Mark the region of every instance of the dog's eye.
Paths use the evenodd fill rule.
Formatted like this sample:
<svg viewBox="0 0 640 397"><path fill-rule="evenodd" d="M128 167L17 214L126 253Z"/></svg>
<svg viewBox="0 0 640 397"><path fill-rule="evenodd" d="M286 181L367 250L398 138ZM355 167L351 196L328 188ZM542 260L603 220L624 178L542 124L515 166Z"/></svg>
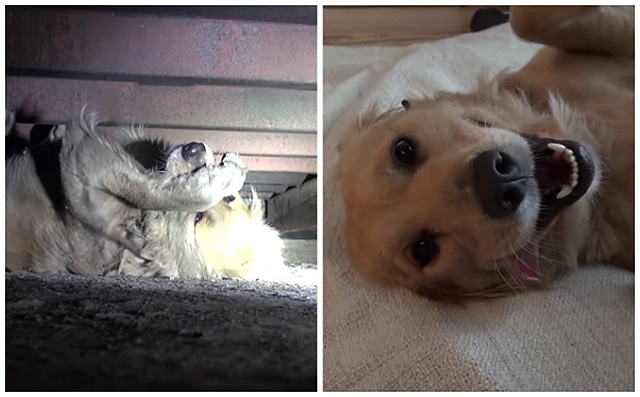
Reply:
<svg viewBox="0 0 640 397"><path fill-rule="evenodd" d="M414 243L411 248L411 253L415 261L423 267L427 266L439 253L439 248L435 241L431 238L426 237L420 239Z"/></svg>
<svg viewBox="0 0 640 397"><path fill-rule="evenodd" d="M204 212L199 212L195 214L194 224L196 224L196 225L202 221L204 217Z"/></svg>
<svg viewBox="0 0 640 397"><path fill-rule="evenodd" d="M483 128L489 128L493 127L493 125L486 121L481 119L475 118L470 118L469 120L477 126Z"/></svg>
<svg viewBox="0 0 640 397"><path fill-rule="evenodd" d="M409 139L405 138L401 138L395 142L392 148L394 160L400 165L404 167L411 167L415 165L417 159L416 148L414 142Z"/></svg>

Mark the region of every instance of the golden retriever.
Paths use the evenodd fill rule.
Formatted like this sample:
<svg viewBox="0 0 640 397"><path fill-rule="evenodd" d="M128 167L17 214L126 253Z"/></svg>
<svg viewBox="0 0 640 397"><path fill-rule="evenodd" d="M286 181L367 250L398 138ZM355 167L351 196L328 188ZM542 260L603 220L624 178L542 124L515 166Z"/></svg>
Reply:
<svg viewBox="0 0 640 397"><path fill-rule="evenodd" d="M522 70L479 83L477 91L467 94L442 93L431 99L402 101L403 106L380 115L365 115L340 143L339 175L346 207L345 244L352 264L365 276L384 285L401 286L435 299L466 300L501 296L528 288L545 286L565 269L575 268L579 263L609 263L632 269L634 265L634 7L513 7L510 16L513 29L520 38L546 45Z"/></svg>

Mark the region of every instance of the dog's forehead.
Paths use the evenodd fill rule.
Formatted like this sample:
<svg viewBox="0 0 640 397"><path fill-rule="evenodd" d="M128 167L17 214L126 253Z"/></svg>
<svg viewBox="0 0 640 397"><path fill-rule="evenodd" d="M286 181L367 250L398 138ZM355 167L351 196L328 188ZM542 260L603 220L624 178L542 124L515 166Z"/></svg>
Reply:
<svg viewBox="0 0 640 397"><path fill-rule="evenodd" d="M429 104L398 113L390 117L381 125L389 130L398 132L423 131L427 132L431 130L435 127L441 127L447 123L450 123L465 117L466 109L459 104L455 104L448 101L430 101Z"/></svg>

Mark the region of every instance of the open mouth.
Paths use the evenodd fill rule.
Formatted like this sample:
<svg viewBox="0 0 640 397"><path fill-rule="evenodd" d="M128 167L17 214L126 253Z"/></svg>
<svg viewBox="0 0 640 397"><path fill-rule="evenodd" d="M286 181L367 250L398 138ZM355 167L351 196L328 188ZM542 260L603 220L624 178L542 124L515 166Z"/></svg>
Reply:
<svg viewBox="0 0 640 397"><path fill-rule="evenodd" d="M584 146L577 142L568 140L559 140L529 136L525 136L534 156L534 174L538 189L541 197L539 215L536 226L536 230L543 230L563 208L570 206L586 194L594 180L596 167L592 154ZM510 260L517 275L521 280L534 281L540 281L542 274L540 270L549 259L540 257L540 246L535 243L531 243L513 254Z"/></svg>
<svg viewBox="0 0 640 397"><path fill-rule="evenodd" d="M547 222L563 208L571 205L581 198L586 193L593 182L595 174L595 164L591 153L582 145L576 141L564 140L556 140L548 138L526 137L534 156L534 174L541 197L540 213L537 227L545 226Z"/></svg>

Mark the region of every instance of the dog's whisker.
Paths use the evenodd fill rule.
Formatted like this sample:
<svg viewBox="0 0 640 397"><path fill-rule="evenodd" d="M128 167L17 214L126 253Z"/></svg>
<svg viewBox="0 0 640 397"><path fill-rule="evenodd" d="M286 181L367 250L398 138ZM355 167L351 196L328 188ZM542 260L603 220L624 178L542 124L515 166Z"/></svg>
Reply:
<svg viewBox="0 0 640 397"><path fill-rule="evenodd" d="M494 265L496 272L499 276L504 282L505 286L506 285L516 293L519 292L517 288L513 286L511 282L502 274L501 267L499 264L494 261ZM504 268L507 269L507 273L509 271L507 266Z"/></svg>

